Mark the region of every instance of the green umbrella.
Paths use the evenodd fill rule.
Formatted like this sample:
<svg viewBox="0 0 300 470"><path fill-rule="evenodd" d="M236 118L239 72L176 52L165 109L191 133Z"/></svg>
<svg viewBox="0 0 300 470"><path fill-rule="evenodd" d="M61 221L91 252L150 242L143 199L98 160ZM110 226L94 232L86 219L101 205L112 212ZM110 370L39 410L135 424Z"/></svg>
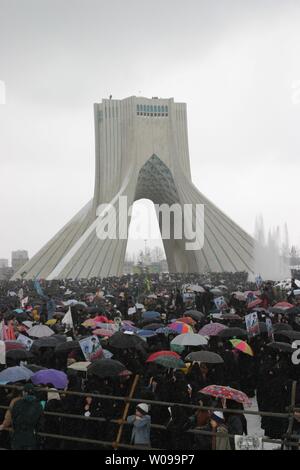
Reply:
<svg viewBox="0 0 300 470"><path fill-rule="evenodd" d="M180 359L170 356L161 356L152 361L166 368L170 368L177 369L185 368L185 363Z"/></svg>

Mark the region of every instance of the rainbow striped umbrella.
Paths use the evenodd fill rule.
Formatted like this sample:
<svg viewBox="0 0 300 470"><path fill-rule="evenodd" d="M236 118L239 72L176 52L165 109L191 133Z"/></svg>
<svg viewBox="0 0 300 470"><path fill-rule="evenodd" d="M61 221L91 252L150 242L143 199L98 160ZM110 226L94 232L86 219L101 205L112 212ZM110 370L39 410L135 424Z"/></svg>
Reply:
<svg viewBox="0 0 300 470"><path fill-rule="evenodd" d="M239 339L231 339L230 341L234 348L242 352L251 356L255 356L254 355L252 348L246 342Z"/></svg>
<svg viewBox="0 0 300 470"><path fill-rule="evenodd" d="M151 362L155 361L158 357L167 356L175 357L176 359L180 359L180 355L175 352L167 350L163 350L151 354L146 361L147 362Z"/></svg>
<svg viewBox="0 0 300 470"><path fill-rule="evenodd" d="M176 321L167 326L172 330L176 331L176 332L181 334L188 333L193 333L193 329L188 325L184 323Z"/></svg>

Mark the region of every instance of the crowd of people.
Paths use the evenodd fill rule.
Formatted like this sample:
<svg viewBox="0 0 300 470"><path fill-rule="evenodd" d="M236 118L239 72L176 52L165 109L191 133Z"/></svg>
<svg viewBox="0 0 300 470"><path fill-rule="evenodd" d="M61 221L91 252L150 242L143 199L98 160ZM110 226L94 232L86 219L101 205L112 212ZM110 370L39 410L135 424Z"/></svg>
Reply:
<svg viewBox="0 0 300 470"><path fill-rule="evenodd" d="M235 449L234 435L248 435L247 416L243 411L255 399L261 412L287 413L291 402L292 384L296 382L296 406L300 401L300 366L292 360L294 340L300 339L300 300L296 294L297 284L292 280L290 292L276 287L274 282L250 283L247 273L169 274L149 274L145 273L102 279L47 281L0 281L0 298L1 341L4 351L0 375L0 448L20 449L107 449L119 434L119 443L158 449L190 450ZM289 419L265 415L260 421L265 437L282 440L288 431ZM91 336L98 337L102 355L88 364L79 342ZM35 383L36 374L47 371L62 372L67 379L66 385L58 386L49 379ZM245 316L257 312L259 329L253 335L245 323ZM34 374L22 379L2 380L3 374L19 372L18 366ZM30 332L35 326L47 327L47 336L34 335ZM296 412L292 432L300 434L300 419ZM28 347L17 340L20 335L29 339ZM118 398L130 396L137 401L128 403ZM219 391L215 394L206 390L213 386ZM78 419L79 416L98 419Z"/></svg>

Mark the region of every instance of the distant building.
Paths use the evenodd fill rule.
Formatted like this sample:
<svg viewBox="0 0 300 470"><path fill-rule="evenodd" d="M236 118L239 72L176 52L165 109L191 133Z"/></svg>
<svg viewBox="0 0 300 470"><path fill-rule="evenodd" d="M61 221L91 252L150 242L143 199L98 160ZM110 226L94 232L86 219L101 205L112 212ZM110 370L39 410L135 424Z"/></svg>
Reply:
<svg viewBox="0 0 300 470"><path fill-rule="evenodd" d="M14 272L16 272L23 267L28 260L29 260L28 253L26 250L18 250L12 252L12 267Z"/></svg>
<svg viewBox="0 0 300 470"><path fill-rule="evenodd" d="M0 259L0 269L3 268L7 268L8 266L8 259Z"/></svg>
<svg viewBox="0 0 300 470"><path fill-rule="evenodd" d="M13 268L8 266L6 267L0 267L0 281L7 280L8 280L13 276L14 272Z"/></svg>

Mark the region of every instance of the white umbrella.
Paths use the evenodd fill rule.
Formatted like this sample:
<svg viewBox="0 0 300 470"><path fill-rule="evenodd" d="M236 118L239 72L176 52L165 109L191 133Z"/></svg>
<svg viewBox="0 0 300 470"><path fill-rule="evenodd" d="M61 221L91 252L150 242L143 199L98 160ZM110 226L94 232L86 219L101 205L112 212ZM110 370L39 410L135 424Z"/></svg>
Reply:
<svg viewBox="0 0 300 470"><path fill-rule="evenodd" d="M204 293L205 291L205 290L202 286L196 285L192 285L189 287L192 291L197 292L199 292Z"/></svg>
<svg viewBox="0 0 300 470"><path fill-rule="evenodd" d="M198 346L207 345L208 343L207 339L203 336L198 334L192 333L184 333L186 334L181 334L175 337L171 342L171 344L175 345L186 346Z"/></svg>
<svg viewBox="0 0 300 470"><path fill-rule="evenodd" d="M92 362L84 361L80 361L82 362L78 362L71 364L73 365L68 366L68 369L72 369L77 371L86 372L88 367L91 363Z"/></svg>
<svg viewBox="0 0 300 470"><path fill-rule="evenodd" d="M48 326L39 324L33 327L28 330L27 333L30 336L38 338L44 337L48 337L54 334L54 331L49 328Z"/></svg>
<svg viewBox="0 0 300 470"><path fill-rule="evenodd" d="M23 321L22 324L23 324L28 328L32 328L33 324L33 322L29 321Z"/></svg>

